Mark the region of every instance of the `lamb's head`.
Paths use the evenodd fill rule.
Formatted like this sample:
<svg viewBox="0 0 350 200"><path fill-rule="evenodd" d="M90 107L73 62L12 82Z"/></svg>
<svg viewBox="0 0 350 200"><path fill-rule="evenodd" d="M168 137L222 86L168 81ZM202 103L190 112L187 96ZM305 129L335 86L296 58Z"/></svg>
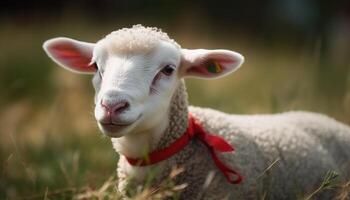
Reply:
<svg viewBox="0 0 350 200"><path fill-rule="evenodd" d="M144 132L157 126L167 118L167 113L173 94L184 76L192 76L206 78L214 78L222 76L237 69L243 63L243 58L240 54L226 50L209 50L199 49L193 50L183 49L165 33L155 28L147 28L137 24L131 28L122 29L111 33L96 43L88 43L66 38L55 38L44 42L44 48L49 57L63 67L74 72L89 74L93 74L93 84L96 91L95 100L95 117L102 132L111 137L118 137L132 133Z"/></svg>

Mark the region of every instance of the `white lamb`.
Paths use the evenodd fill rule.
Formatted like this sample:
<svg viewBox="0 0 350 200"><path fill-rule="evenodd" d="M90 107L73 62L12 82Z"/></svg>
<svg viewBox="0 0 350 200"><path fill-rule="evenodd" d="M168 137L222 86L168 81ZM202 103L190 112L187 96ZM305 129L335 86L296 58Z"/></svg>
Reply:
<svg viewBox="0 0 350 200"><path fill-rule="evenodd" d="M183 166L185 171L176 178L176 183L187 183L188 187L181 193L181 199L256 199L264 196L268 199L293 199L304 196L317 188L328 170L336 170L342 179L350 180L350 127L323 115L304 112L291 112L274 115L231 115L209 109L188 106L186 92L183 78L189 76L203 78L217 78L235 71L243 62L243 58L240 54L226 50L183 49L165 33L156 28L147 28L137 24L131 28L126 28L113 32L96 43L88 43L66 38L55 38L44 42L44 48L49 57L63 67L74 72L90 74L94 74L93 84L96 91L95 100L95 117L102 132L112 138L114 148L120 155L118 167L119 184L117 188L123 192L128 185L143 184L148 171L155 167L160 169L154 184L165 178L173 166ZM223 153L212 149L198 137L191 138L188 144L178 150L175 154L151 163L143 165L145 155L151 156L151 152L164 152L166 148L180 140L190 124L189 113L202 128L208 133L221 136L235 148L235 152ZM231 184L227 178L238 179L233 172L229 177L219 165L212 154L219 155L219 160L230 169L235 170L243 176L243 181L238 184ZM335 191L320 193L318 198L328 199ZM269 171L264 171L275 159L280 159Z"/></svg>

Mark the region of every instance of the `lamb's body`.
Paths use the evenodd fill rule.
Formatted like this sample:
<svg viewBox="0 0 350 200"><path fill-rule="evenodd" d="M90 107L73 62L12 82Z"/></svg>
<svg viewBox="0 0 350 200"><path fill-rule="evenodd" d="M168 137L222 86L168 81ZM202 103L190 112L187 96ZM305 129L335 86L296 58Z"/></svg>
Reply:
<svg viewBox="0 0 350 200"><path fill-rule="evenodd" d="M350 128L330 118L323 115L305 112L291 112L273 115L259 115L251 116L229 115L209 109L195 108L191 108L190 111L204 126L209 131L223 136L236 148L236 152L225 156L227 162L240 171L246 179L242 186L225 185L226 192L231 193L235 196L241 193L244 198L251 196L256 198L266 192L269 198L267 199L295 199L297 195L305 195L315 189L321 184L323 178L328 170L334 170L340 173L342 178L350 179ZM263 171L276 159L280 159L266 174L262 175ZM223 188L222 183L226 181L221 180L220 184L212 184ZM215 187L211 186L212 192L215 192Z"/></svg>
<svg viewBox="0 0 350 200"><path fill-rule="evenodd" d="M302 197L308 195L319 186L328 170L337 171L342 179L350 180L350 128L324 115L306 112L290 112L272 115L231 115L210 109L194 107L189 107L189 111L204 127L210 133L221 135L235 147L236 151L232 153L221 154L223 160L243 175L244 179L243 183L236 185L229 184L214 164L207 149L199 140L195 140L179 153L167 160L153 166L160 167L161 173L157 179L162 180L167 176L174 165L185 167L186 171L176 179L177 183L189 183L188 187L182 194L183 199L221 199L225 197L233 198L254 199L261 197L266 193L268 199L294 199L298 196ZM186 93L180 88L174 97L170 112L171 124L158 145L158 149L163 148L172 142L183 133L187 126ZM131 167L122 156L119 165L118 171L121 178L119 188L123 189L128 182L122 178L133 176L141 183L145 174L152 167ZM216 174L210 185L203 189L203 185L206 179L212 171ZM269 170L264 172L277 158L278 162ZM323 193L324 197L330 195Z"/></svg>
<svg viewBox="0 0 350 200"><path fill-rule="evenodd" d="M350 180L350 131L349 127L323 115L301 112L292 112L274 115L247 116L229 115L209 109L190 107L190 112L204 127L210 133L221 135L237 149L234 153L220 154L221 159L244 176L244 181L238 185L230 185L215 165L206 146L196 139L191 141L182 151L159 163L145 167L131 166L124 157L139 158L152 151L167 147L185 133L188 123L188 114L187 95L183 81L184 77L218 78L234 71L243 63L244 59L240 54L229 50L183 49L165 33L156 28L151 28L137 25L130 28L122 29L112 33L95 44L78 41L67 38L56 38L45 42L44 49L53 60L63 67L75 72L94 74L93 84L96 91L95 100L95 117L102 132L111 137L114 147L121 156L118 166L119 183L118 190L124 190L127 184L143 184L149 168L158 167L159 173L154 184L168 176L173 165L182 166L187 170L175 179L179 183L187 183L188 186L181 195L182 199L221 199L227 197L231 199L254 199L266 197L270 199L293 199L304 196L317 188L327 171L336 170L342 179ZM216 174L213 180L207 179L212 171ZM276 164L267 171L264 171L277 159ZM128 179L134 177L134 182ZM209 183L203 188L205 182Z"/></svg>

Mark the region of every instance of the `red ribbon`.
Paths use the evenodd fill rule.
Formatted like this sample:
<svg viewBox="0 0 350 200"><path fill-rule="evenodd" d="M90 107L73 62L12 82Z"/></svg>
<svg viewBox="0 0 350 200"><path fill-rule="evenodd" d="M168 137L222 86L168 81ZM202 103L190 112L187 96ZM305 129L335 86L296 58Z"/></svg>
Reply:
<svg viewBox="0 0 350 200"><path fill-rule="evenodd" d="M126 157L127 161L132 165L141 166L151 165L157 163L166 159L172 156L184 148L189 142L192 139L198 138L201 142L207 146L210 152L215 164L219 169L225 176L228 182L232 184L239 184L243 179L240 174L223 163L219 158L216 151L223 152L230 152L235 150L226 140L221 137L216 135L212 135L206 132L200 123L189 113L189 125L186 131L182 136L169 146L163 149L155 151L149 154L144 158L132 158ZM236 176L234 180L231 175Z"/></svg>

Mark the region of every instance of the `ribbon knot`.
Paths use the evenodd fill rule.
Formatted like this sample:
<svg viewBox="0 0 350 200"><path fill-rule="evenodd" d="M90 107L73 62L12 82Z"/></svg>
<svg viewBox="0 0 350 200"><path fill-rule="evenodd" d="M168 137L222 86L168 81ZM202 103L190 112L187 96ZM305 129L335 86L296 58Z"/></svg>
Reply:
<svg viewBox="0 0 350 200"><path fill-rule="evenodd" d="M192 127L196 127L195 135L197 135L200 140L207 146L211 154L212 159L213 159L216 166L222 171L226 178L228 182L232 183L233 184L238 184L242 181L243 177L237 172L226 165L221 161L215 151L224 152L229 152L234 151L234 148L223 138L219 136L215 135L208 134L198 122L190 115L189 117L190 119L190 123ZM232 179L231 175L236 176L236 179Z"/></svg>
<svg viewBox="0 0 350 200"><path fill-rule="evenodd" d="M210 152L212 158L215 164L218 168L224 175L226 177L227 181L233 184L239 184L243 178L240 174L223 163L219 158L216 151L221 152L231 152L235 149L223 138L219 136L207 133L200 123L196 121L194 117L189 114L189 122L188 127L185 133L176 141L169 146L163 149L155 151L149 154L144 158L132 158L126 157L127 161L132 165L142 166L155 164L168 158L175 154L184 148L188 144L190 140L197 138L204 144L206 145ZM231 178L236 175L235 179Z"/></svg>

